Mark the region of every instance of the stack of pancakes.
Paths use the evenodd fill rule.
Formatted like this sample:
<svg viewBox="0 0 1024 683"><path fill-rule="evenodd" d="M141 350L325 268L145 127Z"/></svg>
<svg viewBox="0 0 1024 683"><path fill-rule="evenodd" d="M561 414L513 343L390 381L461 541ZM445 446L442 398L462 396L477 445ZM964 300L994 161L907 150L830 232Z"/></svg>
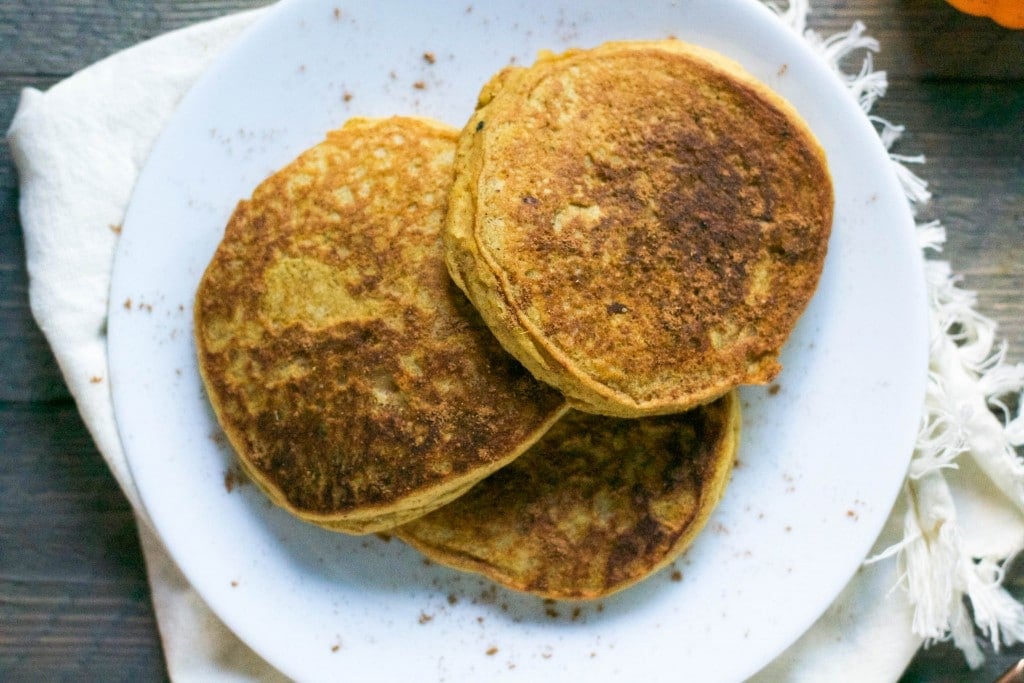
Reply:
<svg viewBox="0 0 1024 683"><path fill-rule="evenodd" d="M780 371L777 356L818 284L831 226L833 197L824 153L793 108L733 63L705 50L669 41L608 43L592 50L543 55L533 67L504 69L483 87L477 109L461 132L422 118L354 119L261 184L236 210L196 293L195 326L199 365L213 408L244 468L274 502L306 521L349 534L390 530L434 559L549 598L592 598L626 587L671 561L699 533L724 491L736 453L740 420L736 386L770 381Z"/></svg>

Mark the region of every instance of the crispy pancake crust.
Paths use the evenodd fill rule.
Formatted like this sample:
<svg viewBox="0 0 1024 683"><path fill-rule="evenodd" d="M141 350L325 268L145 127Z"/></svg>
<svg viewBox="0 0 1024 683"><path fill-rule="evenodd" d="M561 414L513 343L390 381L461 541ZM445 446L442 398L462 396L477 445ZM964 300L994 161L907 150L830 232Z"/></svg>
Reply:
<svg viewBox="0 0 1024 683"><path fill-rule="evenodd" d="M302 518L338 531L360 533L389 528L445 503L528 448L565 410L562 396L536 380L503 351L445 270L440 229L451 179L456 130L420 119L395 118L384 120L354 119L261 184L249 200L240 202L198 289L194 312L200 371L216 415L246 470L275 502Z"/></svg>
<svg viewBox="0 0 1024 683"><path fill-rule="evenodd" d="M735 64L714 53L671 40L606 44L592 50L542 56L532 68L507 68L483 88L477 110L461 134L445 235L449 269L505 347L539 378L561 389L578 409L626 417L680 411L713 399L739 384L769 382L780 369L776 358L817 286L832 224L833 194L824 152L793 108Z"/></svg>
<svg viewBox="0 0 1024 683"><path fill-rule="evenodd" d="M508 587L552 598L594 599L623 589L666 565L692 542L721 498L735 460L740 425L739 402L734 391L723 398L684 414L625 420L571 411L523 456L473 487L468 493L448 505L396 529L396 534L432 559L455 568L481 573Z"/></svg>

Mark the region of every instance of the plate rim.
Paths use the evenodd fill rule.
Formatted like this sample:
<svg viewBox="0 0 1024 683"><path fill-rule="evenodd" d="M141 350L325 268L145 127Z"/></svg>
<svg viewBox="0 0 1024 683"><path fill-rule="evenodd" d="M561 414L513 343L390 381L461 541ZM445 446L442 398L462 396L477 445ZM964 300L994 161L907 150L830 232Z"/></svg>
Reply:
<svg viewBox="0 0 1024 683"><path fill-rule="evenodd" d="M231 55L263 32L273 33L274 22L288 16L291 7L298 7L314 4L311 0L285 0L270 8L238 36L233 44L217 57L204 74L200 77L182 100L182 104L205 82L219 77L221 70L227 70ZM120 305L113 303L120 299L111 295L108 307L108 318L111 322L110 341L108 345L108 360L111 370L111 390L113 395L118 395L115 389L120 383L116 381L114 350L119 342L115 341L117 337L118 322L125 319L121 314ZM197 582L183 570L190 582L206 603L208 607L226 623L230 623L215 606L221 602L212 598L201 589L202 582ZM728 0L733 7L745 6L750 10L763 12L771 16L770 10L756 0ZM128 464L135 480L135 467L132 463L138 461L128 455L129 451L122 429L122 421L117 419L118 437L122 443ZM925 380L927 373L927 351L921 355L923 361L920 382L921 405L923 406ZM132 217L136 196L134 191L124 222L124 232L130 232L132 224ZM919 270L920 287L919 298L922 308L926 308L925 290L922 258ZM115 283L121 251L120 244L115 259L111 284L111 292L115 292ZM913 218L908 204L901 220L907 227L913 227ZM172 126L177 116L176 112L152 148L153 152L159 149L165 131ZM853 567L849 575L844 578L835 595L844 587L857 567ZM162 541L165 537L160 531L160 524L153 519L153 527ZM240 634L237 627L230 628L252 648L252 642ZM148 505L141 489L138 496L148 514ZM898 180L893 170L889 183L898 188ZM119 398L114 398L115 417L123 412L118 409ZM182 563L168 546L169 552L177 565L181 567ZM253 649L275 666L280 666L254 647ZM890 504L895 502L901 480L895 488ZM809 52L810 48L804 40L798 38L797 42ZM907 448L906 464L909 464L913 448ZM907 428L916 435L917 423ZM145 173L150 163L148 159L139 177ZM880 531L885 519L884 515L876 531ZM922 336L926 349L927 331ZM870 128L870 124L864 116L864 124ZM922 311L922 319L926 318L926 311ZM881 142L877 140L878 148L882 149ZM809 627L813 623L813 619L805 625ZM818 60L818 56L813 56L813 60ZM783 651L779 650L773 658ZM767 664L771 659L762 663Z"/></svg>

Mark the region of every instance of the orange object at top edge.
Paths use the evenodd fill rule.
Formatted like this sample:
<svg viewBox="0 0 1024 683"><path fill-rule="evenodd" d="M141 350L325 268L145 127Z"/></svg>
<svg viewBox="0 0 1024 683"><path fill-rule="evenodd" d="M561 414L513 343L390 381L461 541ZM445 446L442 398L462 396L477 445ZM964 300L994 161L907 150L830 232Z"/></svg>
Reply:
<svg viewBox="0 0 1024 683"><path fill-rule="evenodd" d="M971 15L987 17L1004 27L1014 29L1024 29L1024 0L946 0L950 5L963 12Z"/></svg>

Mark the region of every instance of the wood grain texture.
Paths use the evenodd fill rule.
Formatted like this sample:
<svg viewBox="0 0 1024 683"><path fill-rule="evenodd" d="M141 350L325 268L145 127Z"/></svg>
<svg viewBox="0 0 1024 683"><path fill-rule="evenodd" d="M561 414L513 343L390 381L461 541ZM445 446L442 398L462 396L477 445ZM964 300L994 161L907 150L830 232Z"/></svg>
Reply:
<svg viewBox="0 0 1024 683"><path fill-rule="evenodd" d="M877 104L875 114L906 126L907 132L893 151L909 155L925 154L925 164L909 166L928 182L934 198L920 210L919 220L939 219L947 228L948 242L944 251L934 257L950 261L966 289L978 291L980 310L999 323L1001 335L1010 344L1010 357L1017 360L1024 358L1024 318L1021 299L1024 292L1024 89L1019 82L996 82L914 81L896 78L890 86L890 94Z"/></svg>
<svg viewBox="0 0 1024 683"><path fill-rule="evenodd" d="M7 146L0 145L0 656L0 680L162 680L166 675L131 511L90 440L69 398L54 360L29 313L21 229L17 216L17 179ZM986 19L964 16L938 0L812 0L811 26L825 35L847 29L858 18L883 45L874 65L889 72L890 90L874 112L908 128L896 151L910 155L924 153L929 161L918 170L936 196L920 213L920 219L941 218L950 236L943 254L963 277L963 286L977 292L980 309L999 323L1011 361L1024 362L1024 31L1005 31ZM265 5L267 0L4 0L0 5L0 129L6 130L23 86L44 88L107 54L163 32L230 11ZM920 652L901 681L960 681L988 683L1024 654L1022 645L993 656L980 671L968 672L961 656L948 642ZM1017 597L1024 598L1024 561L1010 569L1006 584Z"/></svg>
<svg viewBox="0 0 1024 683"><path fill-rule="evenodd" d="M860 21L867 27L867 33L879 40L882 47L875 64L897 77L909 77L919 81L942 79L959 80L1018 80L1024 77L1024 31L1007 31L988 19L960 13L941 0L811 0L810 26L825 36L846 30L856 21Z"/></svg>
<svg viewBox="0 0 1024 683"><path fill-rule="evenodd" d="M0 679L5 680L160 680L165 674L136 533L135 517L69 401L0 404L0 509L0 664Z"/></svg>
<svg viewBox="0 0 1024 683"><path fill-rule="evenodd" d="M67 75L118 50L155 36L199 21L233 12L268 5L270 0L188 0L145 2L134 0L63 0L42 2L34 0L5 0L0 6L0 64L5 72L29 75Z"/></svg>

